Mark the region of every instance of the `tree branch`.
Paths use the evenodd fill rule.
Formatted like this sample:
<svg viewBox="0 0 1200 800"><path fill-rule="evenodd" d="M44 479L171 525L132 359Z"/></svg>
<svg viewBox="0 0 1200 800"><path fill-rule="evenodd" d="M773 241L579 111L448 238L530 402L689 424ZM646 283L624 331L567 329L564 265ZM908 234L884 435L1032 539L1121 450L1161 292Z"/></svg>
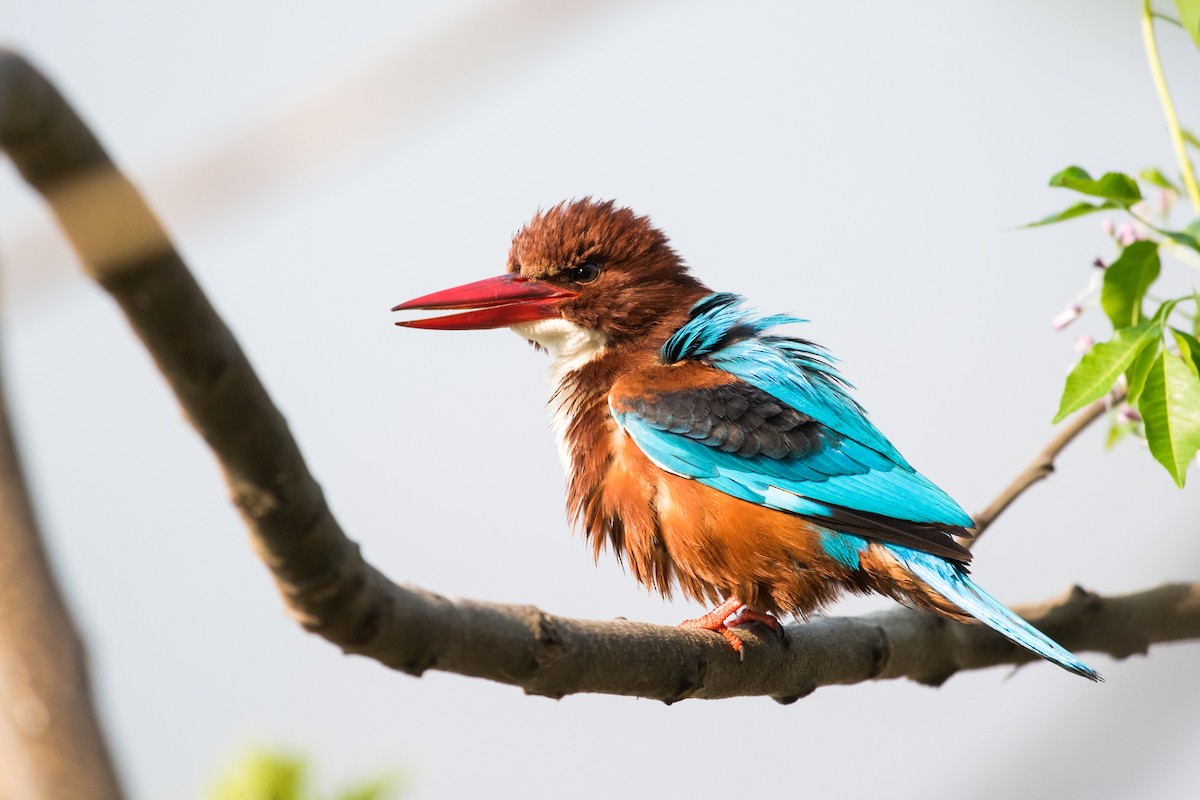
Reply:
<svg viewBox="0 0 1200 800"><path fill-rule="evenodd" d="M1060 452L1088 427L1110 409L1121 402L1125 396L1125 389L1117 389L1083 409L1068 422L1018 475L1015 480L1000 493L988 507L974 517L973 539L966 544L970 546L977 543L987 529L1016 499L1035 483L1050 476L1055 470L1054 462Z"/></svg>
<svg viewBox="0 0 1200 800"><path fill-rule="evenodd" d="M92 800L119 800L123 795L93 704L84 648L58 586L42 542L16 448L5 396L0 386L0 797L45 800L68 797ZM6 58L0 61L0 142L20 137L24 125L22 89L37 91L36 85L13 85L13 69L22 66Z"/></svg>
<svg viewBox="0 0 1200 800"><path fill-rule="evenodd" d="M431 668L518 685L530 693L557 697L576 692L600 692L665 700L763 695L790 702L824 685L903 676L934 685L961 669L1025 662L1035 657L992 632L901 609L860 619L822 619L761 638L757 627L743 629L747 643L745 663L720 638L704 632L623 621L583 621L554 617L535 608L450 599L415 587L394 584L362 559L359 549L339 528L280 416L232 336L203 295L154 217L54 88L25 62L10 54L0 58L0 108L11 121L0 133L18 169L47 199L91 275L115 298L174 390L188 416L220 461L237 505L292 614L306 628L344 649L416 676ZM1152 643L1200 637L1200 586L1174 585L1127 597L1101 598L1079 590L1064 599L1028 611L1031 620L1068 647L1104 651L1119 657L1144 650ZM120 214L106 222L123 233L107 239L92 229L95 214Z"/></svg>
<svg viewBox="0 0 1200 800"><path fill-rule="evenodd" d="M39 532L18 458L4 394L0 390L0 797L34 800L70 797L97 800L119 800L123 795L93 703L84 648L53 575Z"/></svg>

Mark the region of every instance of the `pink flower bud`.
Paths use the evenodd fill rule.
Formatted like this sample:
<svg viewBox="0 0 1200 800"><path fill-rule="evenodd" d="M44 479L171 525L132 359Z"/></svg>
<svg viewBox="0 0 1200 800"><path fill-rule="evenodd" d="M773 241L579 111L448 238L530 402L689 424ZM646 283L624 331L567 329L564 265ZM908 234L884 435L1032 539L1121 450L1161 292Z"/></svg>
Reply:
<svg viewBox="0 0 1200 800"><path fill-rule="evenodd" d="M1164 188L1160 188L1157 193L1158 207L1158 211L1159 215L1165 218L1170 212L1177 194L1172 190Z"/></svg>
<svg viewBox="0 0 1200 800"><path fill-rule="evenodd" d="M1092 348L1096 341L1089 335L1081 335L1074 341L1074 348L1076 352L1082 355L1087 353Z"/></svg>
<svg viewBox="0 0 1200 800"><path fill-rule="evenodd" d="M1135 225L1130 220L1122 223L1117 229L1116 234L1118 241L1122 246L1127 246L1139 240L1141 236Z"/></svg>
<svg viewBox="0 0 1200 800"><path fill-rule="evenodd" d="M1082 312L1082 306L1077 303L1071 303L1052 320L1052 326L1054 330L1062 330L1079 317Z"/></svg>
<svg viewBox="0 0 1200 800"><path fill-rule="evenodd" d="M1115 227L1113 221L1108 218L1104 218L1101 222L1102 229L1107 236L1111 237L1115 236Z"/></svg>
<svg viewBox="0 0 1200 800"><path fill-rule="evenodd" d="M1118 422L1138 422L1142 419L1139 413L1131 406L1127 404L1122 404L1118 410L1117 415Z"/></svg>

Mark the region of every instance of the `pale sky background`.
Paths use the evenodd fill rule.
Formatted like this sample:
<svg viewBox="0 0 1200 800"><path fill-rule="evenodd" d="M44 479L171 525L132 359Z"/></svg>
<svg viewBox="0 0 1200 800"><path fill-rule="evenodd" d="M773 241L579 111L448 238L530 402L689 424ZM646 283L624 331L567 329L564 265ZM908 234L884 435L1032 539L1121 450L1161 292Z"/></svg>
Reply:
<svg viewBox="0 0 1200 800"><path fill-rule="evenodd" d="M612 197L654 218L708 284L814 320L804 333L832 348L876 421L911 461L973 511L985 505L1045 442L1077 334L1106 332L1098 313L1057 335L1048 322L1085 284L1092 258L1113 254L1095 218L1034 232L1016 227L1074 201L1045 180L1068 163L1098 171L1173 164L1131 2L472 2L378 3L5 0L0 37L45 67L146 194L280 405L342 523L388 576L448 594L537 605L556 614L675 623L704 609L650 597L608 557L598 564L564 522L561 472L545 416L545 359L505 331L447 334L394 329L388 309L400 300L502 271L510 236L538 207L576 196ZM407 798L804 796L917 798L1192 797L1200 780L1200 644L1171 645L1123 662L1088 654L1109 681L1097 686L1044 664L958 675L937 691L903 681L824 689L788 708L760 698L675 704L586 695L550 702L505 686L433 672L417 680L340 652L292 624L249 545L213 462L110 301L81 277L41 206L5 162L0 174L0 253L6 286L5 373L49 546L88 641L103 715L132 798L192 799L248 745L284 746L313 755L325 784L398 768L410 777ZM1196 469L1184 493L1135 445L1105 455L1096 429L1063 456L1058 474L1023 497L979 545L974 573L981 584L1012 605L1058 596L1075 582L1108 594L1200 578ZM1179 33L1163 29L1164 53L1185 118L1200 127L1200 56ZM834 614L888 607L875 598L842 603Z"/></svg>

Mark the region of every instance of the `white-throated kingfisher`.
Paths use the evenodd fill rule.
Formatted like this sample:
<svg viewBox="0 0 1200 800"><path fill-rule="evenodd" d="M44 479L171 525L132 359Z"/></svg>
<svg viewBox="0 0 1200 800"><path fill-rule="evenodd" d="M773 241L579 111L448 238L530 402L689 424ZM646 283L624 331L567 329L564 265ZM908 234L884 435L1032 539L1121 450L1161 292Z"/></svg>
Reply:
<svg viewBox="0 0 1200 800"><path fill-rule="evenodd" d="M736 650L742 642L729 628L755 619L776 626L775 613L811 614L843 592L878 593L961 622L981 621L1016 643L1073 672L1098 681L1099 674L979 588L967 575L971 554L953 538L968 535L973 521L948 495L914 469L868 419L823 349L807 340L769 333L771 329L803 319L755 314L738 295L713 292L691 275L662 232L628 209L584 198L539 212L513 239L505 274L403 302L392 310L454 310L459 313L396 323L405 327L448 330L508 327L551 355L553 421L568 477L568 512L582 526L597 556L608 545L641 583L669 597L675 587L697 601L717 604L711 613L683 624L720 632Z"/></svg>

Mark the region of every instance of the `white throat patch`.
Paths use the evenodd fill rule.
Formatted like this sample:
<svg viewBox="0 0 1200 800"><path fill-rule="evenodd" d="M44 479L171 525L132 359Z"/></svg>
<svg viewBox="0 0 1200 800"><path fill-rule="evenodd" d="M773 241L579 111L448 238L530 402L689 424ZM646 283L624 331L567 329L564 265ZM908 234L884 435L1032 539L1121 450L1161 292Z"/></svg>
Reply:
<svg viewBox="0 0 1200 800"><path fill-rule="evenodd" d="M547 350L551 358L551 377L556 386L567 375L601 355L607 345L608 337L599 331L582 327L560 317L512 325L510 329L521 337L535 342Z"/></svg>
<svg viewBox="0 0 1200 800"><path fill-rule="evenodd" d="M566 434L570 419L572 387L566 382L571 373L603 354L607 343L607 336L597 330L585 328L563 319L547 319L526 323L520 323L509 327L522 338L534 341L547 350L552 360L550 366L552 425L555 432L560 460L568 475L572 473L573 463Z"/></svg>

